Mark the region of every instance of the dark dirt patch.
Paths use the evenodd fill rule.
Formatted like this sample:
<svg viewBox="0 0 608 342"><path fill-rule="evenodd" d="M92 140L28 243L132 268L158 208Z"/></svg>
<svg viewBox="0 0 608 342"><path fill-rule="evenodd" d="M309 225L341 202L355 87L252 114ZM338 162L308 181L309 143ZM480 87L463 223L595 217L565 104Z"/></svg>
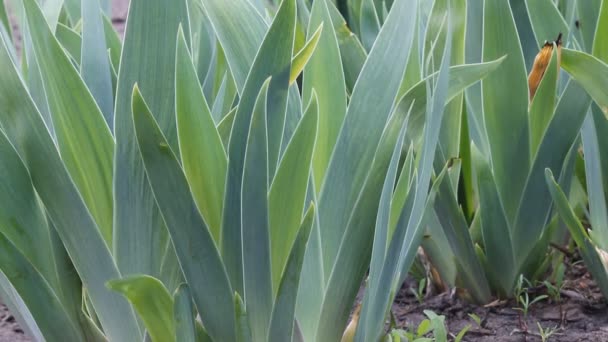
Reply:
<svg viewBox="0 0 608 342"><path fill-rule="evenodd" d="M561 304L548 299L536 303L531 306L526 318L516 309L517 305L515 301L499 302L493 306L483 307L475 306L462 301L452 294L444 293L426 298L420 304L409 289L416 283L411 280L406 282L397 296L392 310L399 328L414 330L425 317L423 310L430 310L445 317L448 330L454 336L469 324L471 328L462 340L474 342L486 342L507 341L511 342L530 341L541 341L537 323L545 330L549 329L558 329L547 341L557 342L608 341L608 305L583 265L579 263L569 267L567 278L561 292ZM529 289L530 300L547 293L545 286L538 286ZM468 314L476 314L482 321L480 327Z"/></svg>
<svg viewBox="0 0 608 342"><path fill-rule="evenodd" d="M0 305L0 342L18 342L31 341L24 333L15 319L4 305Z"/></svg>

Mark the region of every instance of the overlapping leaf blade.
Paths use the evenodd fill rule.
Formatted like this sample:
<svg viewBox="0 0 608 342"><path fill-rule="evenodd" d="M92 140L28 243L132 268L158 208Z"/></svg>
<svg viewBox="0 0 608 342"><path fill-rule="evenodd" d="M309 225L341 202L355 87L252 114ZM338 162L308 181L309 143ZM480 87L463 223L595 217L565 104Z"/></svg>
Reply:
<svg viewBox="0 0 608 342"><path fill-rule="evenodd" d="M185 278L192 287L193 297L202 319L211 337L218 340L235 340L235 331L234 310L232 289L215 243L193 200L186 178L175 155L160 130L137 88L135 88L133 99L133 117L137 141L154 196L170 233Z"/></svg>

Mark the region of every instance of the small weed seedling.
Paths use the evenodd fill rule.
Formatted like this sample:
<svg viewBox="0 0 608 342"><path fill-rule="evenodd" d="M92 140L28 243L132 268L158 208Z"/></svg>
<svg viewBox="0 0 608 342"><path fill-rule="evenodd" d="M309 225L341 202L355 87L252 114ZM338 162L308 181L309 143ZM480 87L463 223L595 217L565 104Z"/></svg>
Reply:
<svg viewBox="0 0 608 342"><path fill-rule="evenodd" d="M448 331L445 322L445 316L437 314L429 310L425 310L424 313L428 318L421 321L415 331L411 331L400 329L394 329L385 337L384 342L448 342ZM454 342L461 342L471 326L467 325L455 336L451 334Z"/></svg>
<svg viewBox="0 0 608 342"><path fill-rule="evenodd" d="M417 289L412 287L409 289L410 291L416 298L419 303L422 303L424 299L424 295L426 287L426 278L421 278L418 284L418 285Z"/></svg>
<svg viewBox="0 0 608 342"><path fill-rule="evenodd" d="M530 307L534 304L549 297L547 295L543 295L537 296L530 301L529 292L529 288L524 286L524 282L529 285L529 281L524 278L523 275L520 275L515 291L516 300L519 307L513 309L523 312L524 318L527 317Z"/></svg>
<svg viewBox="0 0 608 342"><path fill-rule="evenodd" d="M542 341L543 342L547 342L549 341L549 337L556 333L558 331L558 327L557 326L552 328L548 327L544 330L540 323L541 322L537 322L538 329L539 331L539 335Z"/></svg>

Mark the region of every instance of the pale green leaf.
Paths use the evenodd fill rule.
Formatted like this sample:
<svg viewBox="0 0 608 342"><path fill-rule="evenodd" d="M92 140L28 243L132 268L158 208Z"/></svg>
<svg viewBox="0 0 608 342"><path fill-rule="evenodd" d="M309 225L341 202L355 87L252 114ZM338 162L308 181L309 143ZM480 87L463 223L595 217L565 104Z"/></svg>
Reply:
<svg viewBox="0 0 608 342"><path fill-rule="evenodd" d="M217 244L219 245L221 224L222 206L227 166L227 158L221 140L202 90L184 38L183 31L179 30L176 61L176 112L178 137L183 168L197 205Z"/></svg>
<svg viewBox="0 0 608 342"><path fill-rule="evenodd" d="M190 284L195 303L207 330L212 338L224 341L231 341L235 339L235 328L232 289L215 243L193 200L186 178L175 156L136 87L133 96L133 117L136 136L146 173L149 179L153 194L170 234L186 280Z"/></svg>
<svg viewBox="0 0 608 342"><path fill-rule="evenodd" d="M175 327L174 318L173 299L170 294L164 286L158 279L145 275L133 275L125 278L110 281L106 284L109 288L124 295L134 307L143 321L148 333L153 341L159 341L168 342L175 341Z"/></svg>
<svg viewBox="0 0 608 342"><path fill-rule="evenodd" d="M32 0L24 2L30 30L46 93L62 158L99 228L107 244L111 246L112 236L112 163L114 144L111 133L94 99L69 59L65 54L47 26L41 11Z"/></svg>
<svg viewBox="0 0 608 342"><path fill-rule="evenodd" d="M277 173L270 187L269 198L270 246L271 245L273 287L276 293L281 279L281 275L286 267L292 246L296 239L304 208L309 177L313 149L315 145L315 141L318 124L318 108L315 94L304 116L299 124L279 166Z"/></svg>
<svg viewBox="0 0 608 342"><path fill-rule="evenodd" d="M283 273L275 301L267 340L280 342L283 341L291 341L294 334L295 309L298 290L299 280L302 275L302 265L307 244L313 224L314 216L314 206L311 206L307 211L298 230L297 234Z"/></svg>
<svg viewBox="0 0 608 342"><path fill-rule="evenodd" d="M290 85L295 82L297 78L304 69L306 65L311 58L315 51L320 38L321 34L323 30L323 24L322 22L312 35L305 45L294 57L292 61L292 65L290 75L289 83Z"/></svg>

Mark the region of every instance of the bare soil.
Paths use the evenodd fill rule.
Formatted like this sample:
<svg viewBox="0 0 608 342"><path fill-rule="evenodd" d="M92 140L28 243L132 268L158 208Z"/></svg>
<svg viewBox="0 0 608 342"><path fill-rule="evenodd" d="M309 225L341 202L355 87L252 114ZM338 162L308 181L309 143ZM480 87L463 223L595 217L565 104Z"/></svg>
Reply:
<svg viewBox="0 0 608 342"><path fill-rule="evenodd" d="M497 301L485 307L475 306L459 300L452 292L427 297L420 303L410 289L415 287L415 282L408 279L398 294L392 308L398 327L414 332L420 322L425 319L424 310L431 310L437 314L445 316L448 330L452 338L466 326L471 327L462 341L479 342L492 342L501 341L515 342L542 341L537 323L545 330L552 329L557 330L545 341L560 342L577 342L588 341L601 342L608 341L608 306L595 283L591 278L583 264L579 263L570 266L561 291L561 303L547 298L532 305L525 318L514 300L506 301ZM545 286L538 286L528 289L530 300L547 293ZM473 314L482 319L480 326L468 315Z"/></svg>

